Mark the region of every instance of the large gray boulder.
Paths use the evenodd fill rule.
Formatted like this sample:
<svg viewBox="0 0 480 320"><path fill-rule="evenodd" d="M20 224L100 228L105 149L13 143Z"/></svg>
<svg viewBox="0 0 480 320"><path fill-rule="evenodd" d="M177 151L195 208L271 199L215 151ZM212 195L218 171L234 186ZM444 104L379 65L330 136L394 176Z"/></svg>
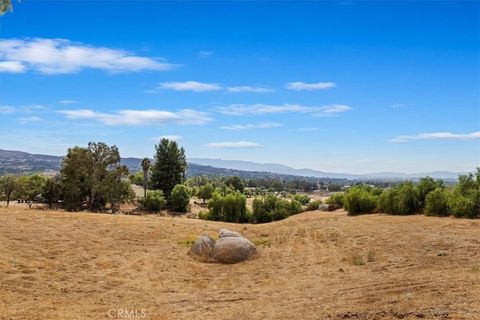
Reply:
<svg viewBox="0 0 480 320"><path fill-rule="evenodd" d="M239 232L233 231L226 229L223 228L219 230L219 238L230 237L243 237Z"/></svg>
<svg viewBox="0 0 480 320"><path fill-rule="evenodd" d="M213 259L213 254L215 243L215 241L209 236L204 234L197 238L197 239L192 247L189 252L190 255L196 259L203 262L211 262Z"/></svg>
<svg viewBox="0 0 480 320"><path fill-rule="evenodd" d="M241 262L253 258L257 253L255 245L247 239L241 236L236 236L234 237L222 237L218 239L215 243L213 251L213 260L216 262L229 264Z"/></svg>

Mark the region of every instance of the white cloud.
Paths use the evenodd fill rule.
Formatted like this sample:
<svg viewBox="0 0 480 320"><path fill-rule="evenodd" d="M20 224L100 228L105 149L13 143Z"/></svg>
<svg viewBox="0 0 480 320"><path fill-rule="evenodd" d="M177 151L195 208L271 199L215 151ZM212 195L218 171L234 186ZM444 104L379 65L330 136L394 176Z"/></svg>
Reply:
<svg viewBox="0 0 480 320"><path fill-rule="evenodd" d="M250 93L266 93L274 91L271 89L261 87L243 86L235 86L233 87L228 87L227 90L228 92L235 93L249 92Z"/></svg>
<svg viewBox="0 0 480 320"><path fill-rule="evenodd" d="M10 114L15 112L16 110L16 108L12 106L6 105L0 105L0 114Z"/></svg>
<svg viewBox="0 0 480 320"><path fill-rule="evenodd" d="M411 141L416 140L449 140L464 141L471 140L480 139L480 131L476 131L478 132L474 132L467 134L456 134L449 132L444 132L424 133L413 135L406 135L398 136L389 141L396 143L402 143Z"/></svg>
<svg viewBox="0 0 480 320"><path fill-rule="evenodd" d="M240 124L220 127L221 129L232 130L236 130L240 131L241 130L260 129L273 128L282 126L283 125L279 123L265 122L260 122L262 123L248 124Z"/></svg>
<svg viewBox="0 0 480 320"><path fill-rule="evenodd" d="M200 58L208 58L214 54L216 52L204 50L202 51L200 51L199 54Z"/></svg>
<svg viewBox="0 0 480 320"><path fill-rule="evenodd" d="M37 122L43 120L40 117L36 116L32 116L30 117L22 117L18 119L20 123L22 123Z"/></svg>
<svg viewBox="0 0 480 320"><path fill-rule="evenodd" d="M215 83L205 83L194 81L186 81L182 82L165 82L160 84L159 89L166 89L178 91L189 91L200 92L213 91L222 90L222 88L219 84Z"/></svg>
<svg viewBox="0 0 480 320"><path fill-rule="evenodd" d="M158 141L162 140L163 139L167 139L169 140L178 142L183 140L183 137L178 135L165 135L161 136L153 137L153 140Z"/></svg>
<svg viewBox="0 0 480 320"><path fill-rule="evenodd" d="M333 88L337 85L333 82L321 82L315 83L295 82L291 82L286 84L286 88L290 89L291 90L299 90L297 91L306 90L324 90L332 88Z"/></svg>
<svg viewBox="0 0 480 320"><path fill-rule="evenodd" d="M148 70L161 71L173 69L176 65L168 63L160 59L138 56L130 53L126 51L101 47L96 47L63 39L51 39L36 38L22 40L18 39L0 40L0 72L25 72L28 70L33 70L45 74L62 74L75 73L85 69L98 69L114 73L125 72L136 72Z"/></svg>
<svg viewBox="0 0 480 320"><path fill-rule="evenodd" d="M108 113L98 112L88 109L79 109L75 110L62 110L57 112L62 114L69 119L88 119L97 121L109 125L139 125L162 124L176 124L181 125L194 124L198 125L207 123L211 120L206 113L190 109L183 109L175 112L150 109L152 110L122 110L115 113Z"/></svg>
<svg viewBox="0 0 480 320"><path fill-rule="evenodd" d="M57 101L61 104L75 104L79 102L75 100L64 99L66 100L63 100Z"/></svg>
<svg viewBox="0 0 480 320"><path fill-rule="evenodd" d="M245 148L258 148L262 146L258 143L246 141L239 141L235 142L227 141L225 142L214 142L210 143L206 146L216 148L226 148L230 149Z"/></svg>
<svg viewBox="0 0 480 320"><path fill-rule="evenodd" d="M261 104L248 105L242 104L234 104L216 108L220 112L227 115L256 115L267 114L290 113L308 113L314 116L329 116L351 110L353 109L351 107L344 105L329 105L318 107L313 107L294 104L273 105Z"/></svg>
<svg viewBox="0 0 480 320"><path fill-rule="evenodd" d="M20 108L22 112L27 113L33 113L40 112L48 110L48 107L41 105L28 105L24 106L21 106Z"/></svg>
<svg viewBox="0 0 480 320"><path fill-rule="evenodd" d="M25 72L27 68L22 62L16 61L0 61L0 73L21 73Z"/></svg>

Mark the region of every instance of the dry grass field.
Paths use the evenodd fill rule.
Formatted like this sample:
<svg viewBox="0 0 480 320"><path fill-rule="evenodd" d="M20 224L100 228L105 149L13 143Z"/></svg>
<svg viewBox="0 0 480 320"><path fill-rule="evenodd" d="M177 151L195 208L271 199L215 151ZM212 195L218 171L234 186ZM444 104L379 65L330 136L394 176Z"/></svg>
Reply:
<svg viewBox="0 0 480 320"><path fill-rule="evenodd" d="M304 213L279 222L262 225L240 225L205 221L180 217L133 216L0 208L0 319L109 319L109 310L145 310L145 319L480 319L480 221L418 216L401 217L377 215L349 217L343 211ZM216 237L219 227L226 227L243 233L258 245L260 253L258 259L234 265L207 264L194 261L187 254L193 239L205 232Z"/></svg>

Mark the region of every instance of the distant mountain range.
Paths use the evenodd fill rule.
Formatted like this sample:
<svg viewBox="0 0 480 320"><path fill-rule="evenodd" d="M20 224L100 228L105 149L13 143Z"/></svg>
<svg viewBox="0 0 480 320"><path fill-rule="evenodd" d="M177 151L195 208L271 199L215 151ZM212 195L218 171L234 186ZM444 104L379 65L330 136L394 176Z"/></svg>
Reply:
<svg viewBox="0 0 480 320"><path fill-rule="evenodd" d="M309 169L296 169L281 164L269 163L259 163L247 161L214 159L202 158L189 158L188 164L189 166L188 175L195 175L222 176L237 175L246 178L258 177L269 178L292 178L292 176L339 179L362 180L374 179L383 180L416 179L425 176L430 176L434 178L452 180L456 179L460 173L454 172L440 171L410 174L393 172L380 172L361 175L344 173L332 173ZM0 174L5 173L57 172L61 169L62 156L57 156L37 154L31 154L26 152L5 150L0 149ZM141 158L122 158L122 163L126 165L130 171L135 172L141 169Z"/></svg>
<svg viewBox="0 0 480 320"><path fill-rule="evenodd" d="M198 164L221 168L251 171L256 171L273 172L282 174L302 176L321 178L352 179L358 180L375 179L416 179L427 176L439 179L457 179L459 174L466 174L462 173L445 171L437 171L417 173L380 172L375 173L361 174L335 173L327 172L311 169L296 169L285 165L272 163L259 163L247 161L200 158L190 158L189 161Z"/></svg>

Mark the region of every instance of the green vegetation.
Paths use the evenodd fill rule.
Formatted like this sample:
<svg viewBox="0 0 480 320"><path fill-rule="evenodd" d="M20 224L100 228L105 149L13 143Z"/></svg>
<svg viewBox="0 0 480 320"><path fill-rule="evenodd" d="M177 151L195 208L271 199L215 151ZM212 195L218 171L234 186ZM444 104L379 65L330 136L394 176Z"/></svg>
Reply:
<svg viewBox="0 0 480 320"><path fill-rule="evenodd" d="M144 206L146 210L159 212L160 210L164 208L166 204L166 200L161 190L149 190L147 193L146 197L144 200Z"/></svg>
<svg viewBox="0 0 480 320"><path fill-rule="evenodd" d="M329 210L331 211L339 209L343 207L344 205L344 193L333 193L326 201L326 202L329 206Z"/></svg>
<svg viewBox="0 0 480 320"><path fill-rule="evenodd" d="M159 144L155 146L156 153L155 154L155 163L153 164L150 181L151 189L162 190L167 200L169 202L172 191L177 184L182 184L184 181L185 171L187 166L184 148L178 148L177 142L166 139L162 139Z"/></svg>
<svg viewBox="0 0 480 320"><path fill-rule="evenodd" d="M224 195L219 192L215 192L210 200L208 204L209 211L200 215L200 217L204 219L221 221L242 223L243 222L251 222L251 213L247 210L246 203L246 198L240 191L236 191Z"/></svg>
<svg viewBox="0 0 480 320"><path fill-rule="evenodd" d="M190 199L191 197L191 191L187 186L182 184L177 184L173 189L170 196L170 204L172 208L173 211L178 212L188 212Z"/></svg>
<svg viewBox="0 0 480 320"><path fill-rule="evenodd" d="M370 187L362 185L351 187L345 194L344 201L345 210L346 209L349 215L353 215L373 213L377 207L377 203L378 197L375 193L374 189Z"/></svg>
<svg viewBox="0 0 480 320"><path fill-rule="evenodd" d="M425 204L425 209L424 211L426 215L433 216L448 216L449 212L448 201L449 195L445 189L441 188L437 188L427 194Z"/></svg>
<svg viewBox="0 0 480 320"><path fill-rule="evenodd" d="M297 214L303 211L300 202L294 199L290 201L279 198L272 194L268 194L265 198L257 197L255 198L253 204L253 213L254 221L258 223L262 223L280 220L284 219L291 215Z"/></svg>
<svg viewBox="0 0 480 320"><path fill-rule="evenodd" d="M306 211L311 211L318 210L320 205L322 204L322 201L320 200L313 200L315 201L310 201L307 205Z"/></svg>

